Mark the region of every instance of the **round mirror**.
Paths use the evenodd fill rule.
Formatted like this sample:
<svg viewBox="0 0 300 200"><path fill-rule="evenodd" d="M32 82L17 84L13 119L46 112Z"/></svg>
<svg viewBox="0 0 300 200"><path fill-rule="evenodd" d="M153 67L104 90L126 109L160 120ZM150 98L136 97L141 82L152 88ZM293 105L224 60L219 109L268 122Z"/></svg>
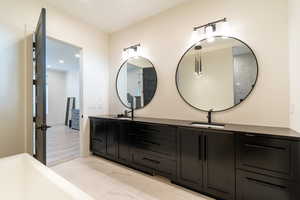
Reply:
<svg viewBox="0 0 300 200"><path fill-rule="evenodd" d="M120 68L117 76L116 85L118 97L125 107L130 108L133 106L134 109L139 109L144 107L149 104L153 97L156 91L157 85L157 75L154 67L152 63L147 59L143 57L132 57L125 62Z"/></svg>
<svg viewBox="0 0 300 200"><path fill-rule="evenodd" d="M253 89L256 83L258 75L258 65L256 57L254 53L249 46L240 40L232 37L215 36L213 41L205 39L194 45L183 55L178 65L176 75L176 83L179 93L185 102L197 109L204 111L223 111L234 107L239 104L247 98Z"/></svg>

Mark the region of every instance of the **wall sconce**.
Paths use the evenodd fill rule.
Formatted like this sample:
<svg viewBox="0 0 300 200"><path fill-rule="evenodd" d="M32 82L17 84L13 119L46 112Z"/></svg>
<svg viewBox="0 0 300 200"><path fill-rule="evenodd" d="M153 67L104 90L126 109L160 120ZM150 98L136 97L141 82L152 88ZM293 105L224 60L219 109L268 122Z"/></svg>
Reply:
<svg viewBox="0 0 300 200"><path fill-rule="evenodd" d="M122 57L126 60L132 57L136 57L140 56L140 51L141 45L139 44L135 45L134 45L123 49Z"/></svg>
<svg viewBox="0 0 300 200"><path fill-rule="evenodd" d="M206 38L208 42L213 42L215 40L214 36L214 32L216 32L217 28L217 24L219 23L223 23L222 30L226 31L227 32L226 35L228 34L229 24L228 26L227 18L224 18L219 20L211 22L207 24L199 26L193 28L193 37L200 34L198 34L200 29L204 29L205 38Z"/></svg>

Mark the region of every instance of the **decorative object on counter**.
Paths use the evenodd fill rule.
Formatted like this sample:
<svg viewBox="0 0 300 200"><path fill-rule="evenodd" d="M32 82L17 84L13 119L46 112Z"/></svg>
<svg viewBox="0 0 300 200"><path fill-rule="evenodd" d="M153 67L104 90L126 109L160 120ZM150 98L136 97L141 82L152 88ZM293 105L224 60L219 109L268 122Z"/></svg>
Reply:
<svg viewBox="0 0 300 200"><path fill-rule="evenodd" d="M212 112L218 112L230 109L238 105L248 97L252 91L257 81L258 75L258 64L256 56L250 47L242 41L234 37L214 36L214 40L212 41L205 39L195 44L186 51L178 63L176 74L176 85L179 93L183 100L189 105L199 110L207 112L213 110Z"/></svg>
<svg viewBox="0 0 300 200"><path fill-rule="evenodd" d="M156 71L151 61L143 57L137 56L139 57L132 57L125 61L120 68L117 75L116 82L116 88L119 99L125 107L132 110L136 109L140 109L144 107L150 103L155 94L157 86L157 76Z"/></svg>

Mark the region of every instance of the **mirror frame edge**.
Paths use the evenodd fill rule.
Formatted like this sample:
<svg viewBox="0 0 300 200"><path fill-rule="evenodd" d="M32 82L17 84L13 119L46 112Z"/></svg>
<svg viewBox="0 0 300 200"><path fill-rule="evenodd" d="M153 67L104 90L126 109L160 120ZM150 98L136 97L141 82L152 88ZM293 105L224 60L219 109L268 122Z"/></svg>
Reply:
<svg viewBox="0 0 300 200"><path fill-rule="evenodd" d="M233 106L222 110L212 111L214 113L227 111L232 109L238 106L244 102L252 93L258 81L259 75L259 65L257 57L252 48L246 43L240 39L236 38L237 37L229 36L217 35L213 37L216 38L225 37L229 38L234 39L240 42L250 49L251 53L254 55L256 63L257 68L256 77L255 81L252 88L249 92L245 97L244 100L237 104L233 105ZM187 49L181 57L177 65L175 75L175 82L178 94L185 103L196 110L204 112L209 112L209 110L204 110L196 107L191 104L184 98L179 89L178 84L177 78L178 76L178 72L179 66L185 55L194 47L199 43L200 43L207 40L207 38L205 38L195 43Z"/></svg>

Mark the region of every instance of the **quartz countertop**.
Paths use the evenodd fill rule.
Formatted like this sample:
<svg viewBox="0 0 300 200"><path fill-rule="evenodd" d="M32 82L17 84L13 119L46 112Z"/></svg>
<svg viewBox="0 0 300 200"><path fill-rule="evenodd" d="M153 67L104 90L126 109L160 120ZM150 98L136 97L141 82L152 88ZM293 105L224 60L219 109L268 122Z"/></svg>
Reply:
<svg viewBox="0 0 300 200"><path fill-rule="evenodd" d="M97 116L90 116L90 118L109 119L111 119L123 121L129 121L140 122L151 123L155 124L168 125L182 127L189 127L199 129L205 129L216 130L232 132L239 133L244 133L260 135L270 136L289 139L300 140L300 133L297 132L291 129L283 127L278 127L260 126L250 125L234 124L226 123L224 128L207 128L199 127L191 125L192 122L196 122L198 121L183 120L171 119L151 118L139 117L135 117L132 121L130 118L126 119L118 118L116 116L108 115L102 115ZM206 122L201 122L204 123Z"/></svg>

